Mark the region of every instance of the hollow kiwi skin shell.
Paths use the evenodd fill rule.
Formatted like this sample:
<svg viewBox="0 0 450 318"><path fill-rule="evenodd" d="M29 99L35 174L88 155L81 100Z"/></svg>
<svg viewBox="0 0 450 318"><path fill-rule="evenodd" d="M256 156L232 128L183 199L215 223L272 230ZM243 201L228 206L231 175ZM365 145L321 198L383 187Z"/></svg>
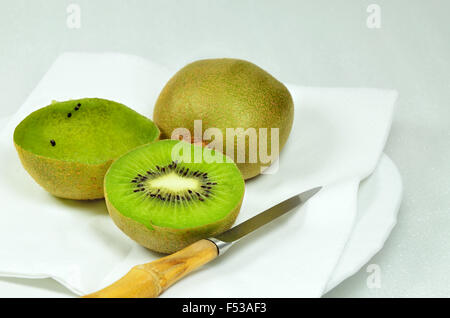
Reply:
<svg viewBox="0 0 450 318"><path fill-rule="evenodd" d="M192 137L194 134L194 120L201 119L203 131L212 127L219 128L222 132L224 139L224 152L226 148L226 128L255 128L258 133L258 128L268 128L268 141L270 142L270 128L279 128L279 152L283 147L287 140L293 124L294 107L292 98L287 88L263 69L247 61L227 58L200 60L189 64L180 70L170 79L161 92L154 109L153 120L161 130L162 138L170 138L173 130L180 127L189 129ZM260 174L264 164L260 162L259 157L257 163L250 163L247 149L246 148L245 163L236 163L245 179L249 179ZM271 146L268 142L268 154L271 153ZM235 157L236 162L237 146L235 141Z"/></svg>
<svg viewBox="0 0 450 318"><path fill-rule="evenodd" d="M92 200L104 198L103 185L104 177L109 167L116 158L112 158L98 164L90 164L74 161L68 161L56 159L36 154L25 149L16 143L15 136L13 140L20 160L23 166L36 182L48 192L57 197L66 199L83 200ZM155 125L158 130L158 134L155 139L149 142L159 141L161 132L158 127ZM82 100L73 100L73 102L84 101Z"/></svg>
<svg viewBox="0 0 450 318"><path fill-rule="evenodd" d="M239 213L244 195L244 192L238 205L224 218L213 223L197 227L182 229L178 229L163 227L152 225L152 230L143 224L121 214L112 204L108 199L108 196L105 190L105 199L108 211L115 224L128 236L139 244L153 251L167 254L171 254L199 240L213 236L223 232L230 228L235 221Z"/></svg>
<svg viewBox="0 0 450 318"><path fill-rule="evenodd" d="M106 172L113 161L111 160L98 165L86 164L75 162L69 162L41 156L28 151L14 143L22 164L35 181L47 191L55 196L66 199L85 200L89 200L100 199L104 197L103 188L103 180Z"/></svg>

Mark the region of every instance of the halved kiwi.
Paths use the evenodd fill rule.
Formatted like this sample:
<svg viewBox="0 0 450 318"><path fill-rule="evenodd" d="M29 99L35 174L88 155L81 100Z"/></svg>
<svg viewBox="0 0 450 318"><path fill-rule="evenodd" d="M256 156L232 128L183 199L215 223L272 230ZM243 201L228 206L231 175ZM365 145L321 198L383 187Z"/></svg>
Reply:
<svg viewBox="0 0 450 318"><path fill-rule="evenodd" d="M103 198L103 182L105 173L114 159L136 147L157 140L160 134L159 130L152 121L124 105L119 103L103 99L93 98L88 98L61 102L55 102L32 113L23 120L16 128L14 134L14 143L24 167L36 181L49 192L58 197L74 199L92 199Z"/></svg>
<svg viewBox="0 0 450 318"><path fill-rule="evenodd" d="M109 213L118 227L131 238L149 249L164 253L172 253L200 239L220 233L231 227L238 215L244 194L244 180L236 164L224 155L208 148L173 140L162 140L135 149L122 156L112 164L105 176L105 197ZM190 156L191 162L179 161L174 156L174 150L181 142ZM201 160L194 160L194 152L203 154ZM215 162L205 161L206 156L216 158Z"/></svg>

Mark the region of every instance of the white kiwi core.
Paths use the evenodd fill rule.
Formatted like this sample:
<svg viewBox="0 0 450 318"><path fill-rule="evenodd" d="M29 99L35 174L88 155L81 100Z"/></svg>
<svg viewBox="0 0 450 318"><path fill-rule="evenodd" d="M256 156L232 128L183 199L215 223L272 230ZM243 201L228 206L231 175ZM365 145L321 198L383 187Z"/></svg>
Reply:
<svg viewBox="0 0 450 318"><path fill-rule="evenodd" d="M181 177L181 176L174 172L168 174L162 175L154 179L147 181L147 184L152 188L164 190L170 192L182 192L187 191L190 189L194 190L199 188L200 186L198 179L194 178Z"/></svg>

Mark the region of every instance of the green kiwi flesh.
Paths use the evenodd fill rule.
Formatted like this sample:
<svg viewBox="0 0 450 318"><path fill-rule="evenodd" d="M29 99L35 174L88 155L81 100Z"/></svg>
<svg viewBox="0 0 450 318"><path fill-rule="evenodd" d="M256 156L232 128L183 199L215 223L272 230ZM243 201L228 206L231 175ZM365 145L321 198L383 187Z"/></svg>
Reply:
<svg viewBox="0 0 450 318"><path fill-rule="evenodd" d="M124 105L116 102L97 98L87 98L60 102L55 102L32 113L23 120L16 128L14 132L14 143L24 166L33 178L49 192L58 197L74 199L95 199L103 197L103 182L104 176L112 161L121 155L138 146L158 140L160 132L156 125L150 120Z"/></svg>
<svg viewBox="0 0 450 318"><path fill-rule="evenodd" d="M122 156L112 164L105 176L105 197L110 215L118 227L131 238L151 250L164 253L172 253L200 239L220 233L231 227L237 217L244 195L244 180L236 164L222 154L208 148L173 140L161 140L135 149ZM194 159L194 151L200 151L205 158L205 153L219 155L223 162L207 162L203 159L189 162L174 160L173 148L180 143L184 143Z"/></svg>

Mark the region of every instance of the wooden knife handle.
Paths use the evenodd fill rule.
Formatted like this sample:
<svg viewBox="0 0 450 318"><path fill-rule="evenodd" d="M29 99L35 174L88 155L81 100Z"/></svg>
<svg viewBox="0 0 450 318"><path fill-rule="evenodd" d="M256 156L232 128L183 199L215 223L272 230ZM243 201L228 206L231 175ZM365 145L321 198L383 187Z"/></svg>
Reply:
<svg viewBox="0 0 450 318"><path fill-rule="evenodd" d="M83 296L85 298L151 298L159 296L164 290L189 273L214 259L218 256L218 250L216 245L209 240L204 239L194 243L175 253L152 262L135 266L124 276L116 282L97 292Z"/></svg>

